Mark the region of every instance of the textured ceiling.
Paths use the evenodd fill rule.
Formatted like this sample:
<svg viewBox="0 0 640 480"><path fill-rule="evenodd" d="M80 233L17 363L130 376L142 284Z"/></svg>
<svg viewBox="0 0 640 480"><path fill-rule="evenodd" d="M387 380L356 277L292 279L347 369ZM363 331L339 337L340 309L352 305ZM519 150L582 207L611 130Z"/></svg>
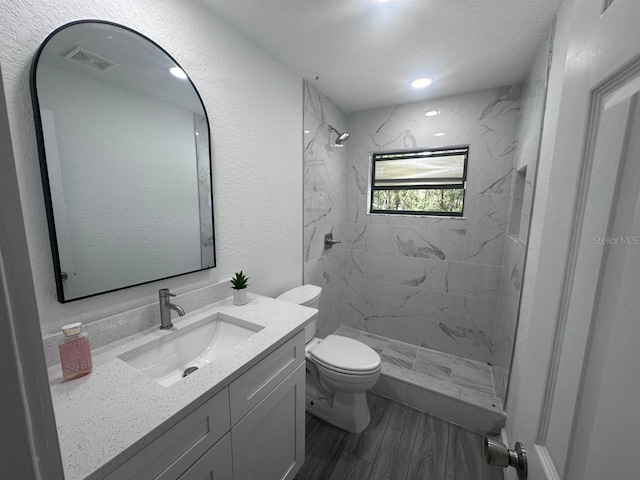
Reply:
<svg viewBox="0 0 640 480"><path fill-rule="evenodd" d="M217 13L314 84L347 112L438 97L520 82L524 79L531 65L538 45L550 24L561 0L389 0L384 3L374 0L200 0ZM409 81L422 76L433 78L433 84L424 90L414 90L409 85Z"/></svg>

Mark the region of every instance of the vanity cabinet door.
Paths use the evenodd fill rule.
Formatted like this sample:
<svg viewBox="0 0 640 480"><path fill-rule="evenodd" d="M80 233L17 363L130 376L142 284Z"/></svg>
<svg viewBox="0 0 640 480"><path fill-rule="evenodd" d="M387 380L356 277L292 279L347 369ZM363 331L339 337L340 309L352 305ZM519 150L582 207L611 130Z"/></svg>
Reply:
<svg viewBox="0 0 640 480"><path fill-rule="evenodd" d="M232 429L233 462L234 480L292 480L304 462L305 434L305 367L304 363L299 366L253 409Z"/></svg>
<svg viewBox="0 0 640 480"><path fill-rule="evenodd" d="M228 433L213 447L185 472L178 480L233 480L232 459L232 449L231 434Z"/></svg>

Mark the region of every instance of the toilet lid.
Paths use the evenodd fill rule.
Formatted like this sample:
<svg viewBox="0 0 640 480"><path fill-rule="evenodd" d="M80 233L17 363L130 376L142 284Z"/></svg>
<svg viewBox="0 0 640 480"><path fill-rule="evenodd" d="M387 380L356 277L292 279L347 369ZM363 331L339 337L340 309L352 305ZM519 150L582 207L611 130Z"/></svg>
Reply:
<svg viewBox="0 0 640 480"><path fill-rule="evenodd" d="M336 335L329 335L309 352L312 358L327 366L352 372L369 372L377 369L380 365L380 357L373 349L359 341L349 338Z"/></svg>
<svg viewBox="0 0 640 480"><path fill-rule="evenodd" d="M279 300L300 305L307 305L318 299L322 292L322 288L314 285L307 284L291 289L276 297Z"/></svg>

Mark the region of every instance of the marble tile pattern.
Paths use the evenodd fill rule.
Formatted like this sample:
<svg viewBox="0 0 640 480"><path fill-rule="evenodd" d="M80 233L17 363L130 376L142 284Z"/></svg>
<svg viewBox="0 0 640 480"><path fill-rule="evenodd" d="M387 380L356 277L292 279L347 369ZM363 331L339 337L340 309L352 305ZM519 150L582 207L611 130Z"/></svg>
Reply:
<svg viewBox="0 0 640 480"><path fill-rule="evenodd" d="M346 147L347 155L344 215L344 262L342 271L340 320L342 324L395 340L483 362L492 362L495 348L494 335L507 226L520 105L520 86L515 85L449 97L353 113L347 116L347 129L351 135ZM377 151L470 144L466 200L464 218L367 215L367 187L369 171L369 153ZM406 360L395 352L385 352L389 359L401 363ZM439 116L425 117L425 111L438 110ZM444 132L446 136L434 137L437 132Z"/></svg>
<svg viewBox="0 0 640 480"><path fill-rule="evenodd" d="M499 391L502 397L513 344L525 253L508 234L515 168L525 165L531 173L536 143L534 126L541 117L542 89L539 64L525 86L510 86L438 99L346 114L307 82L304 89L304 282L323 286L317 335L323 337L343 325L398 341L496 366L502 379ZM469 144L470 148L464 218L366 215L370 152L387 150ZM340 130L345 128L352 135L344 148L335 147L328 130L329 123ZM394 350L383 353L390 364L400 367L407 359ZM532 174L527 174L522 223L528 213L526 197L533 192ZM323 238L330 231L341 243L330 250L324 249ZM439 116L425 117L424 112L438 110ZM430 368L428 362L419 361L417 365L426 370ZM445 132L445 137L433 137L436 132Z"/></svg>
<svg viewBox="0 0 640 480"><path fill-rule="evenodd" d="M320 301L320 315L318 321L318 335L324 337L337 328L340 318L343 252L344 206L346 174L346 148L334 146L335 134L329 133L328 125L344 132L346 125L346 115L325 96L306 81L304 87L304 103L303 122L304 134L303 157L303 213L304 283L317 285L323 288L323 294ZM325 248L323 236L332 232L334 240L342 241L329 249Z"/></svg>
<svg viewBox="0 0 640 480"><path fill-rule="evenodd" d="M452 380L453 383L470 389L479 391L493 395L495 395L491 366L460 357L455 357L453 361Z"/></svg>
<svg viewBox="0 0 640 480"><path fill-rule="evenodd" d="M369 394L368 401L371 412L371 423L361 434L353 434L339 429L309 414L306 415L306 438L305 461L295 480L460 480L503 480L503 469L490 466L484 462L483 447L484 436L410 407L377 395Z"/></svg>
<svg viewBox="0 0 640 480"><path fill-rule="evenodd" d="M393 365L408 369L412 369L417 357L417 347L392 340L390 340L384 349L381 354L382 361Z"/></svg>
<svg viewBox="0 0 640 480"><path fill-rule="evenodd" d="M505 257L498 301L498 307L494 337L495 338L493 364L503 369L509 369L516 331L523 275L523 269L525 257L526 245L518 236L509 235L505 250Z"/></svg>
<svg viewBox="0 0 640 480"><path fill-rule="evenodd" d="M194 125L198 178L198 190L200 217L201 253L201 257L202 267L213 267L215 262L214 255L214 233L212 211L212 196L211 177L209 137L208 123L204 116L194 113Z"/></svg>
<svg viewBox="0 0 640 480"><path fill-rule="evenodd" d="M509 231L518 233L507 237L505 241L495 327L492 335L494 375L497 395L505 401L506 387L517 328L521 289L524 276L524 267L535 180L536 176L543 115L545 110L549 44L541 49L542 54L538 55L530 73L522 87L521 110L514 161L514 170L525 173L523 196L518 199L514 194L517 189L513 188L509 197L508 216L516 225L510 225ZM511 184L515 187L516 174Z"/></svg>
<svg viewBox="0 0 640 480"><path fill-rule="evenodd" d="M356 339L370 346L382 356L382 375L378 385L374 390L383 395L404 402L407 397L393 391L393 382L399 382L415 387L419 391L415 394L430 392L458 402L450 404L450 409L458 408L460 402L476 408L475 415L480 416L486 412L489 426L486 431L492 430L496 422L504 421L503 404L494 384L494 369L488 364L461 357L400 342L342 325L334 334ZM474 423L465 427L482 430Z"/></svg>

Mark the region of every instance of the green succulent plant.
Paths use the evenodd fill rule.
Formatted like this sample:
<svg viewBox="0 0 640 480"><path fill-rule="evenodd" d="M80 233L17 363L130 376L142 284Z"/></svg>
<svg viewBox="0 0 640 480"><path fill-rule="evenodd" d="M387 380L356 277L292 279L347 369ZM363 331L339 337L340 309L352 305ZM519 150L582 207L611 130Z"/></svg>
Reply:
<svg viewBox="0 0 640 480"><path fill-rule="evenodd" d="M242 271L238 272L237 271L233 277L232 276L231 282L233 286L232 288L238 290L244 289L248 287L248 283L247 283L249 278L244 275Z"/></svg>

